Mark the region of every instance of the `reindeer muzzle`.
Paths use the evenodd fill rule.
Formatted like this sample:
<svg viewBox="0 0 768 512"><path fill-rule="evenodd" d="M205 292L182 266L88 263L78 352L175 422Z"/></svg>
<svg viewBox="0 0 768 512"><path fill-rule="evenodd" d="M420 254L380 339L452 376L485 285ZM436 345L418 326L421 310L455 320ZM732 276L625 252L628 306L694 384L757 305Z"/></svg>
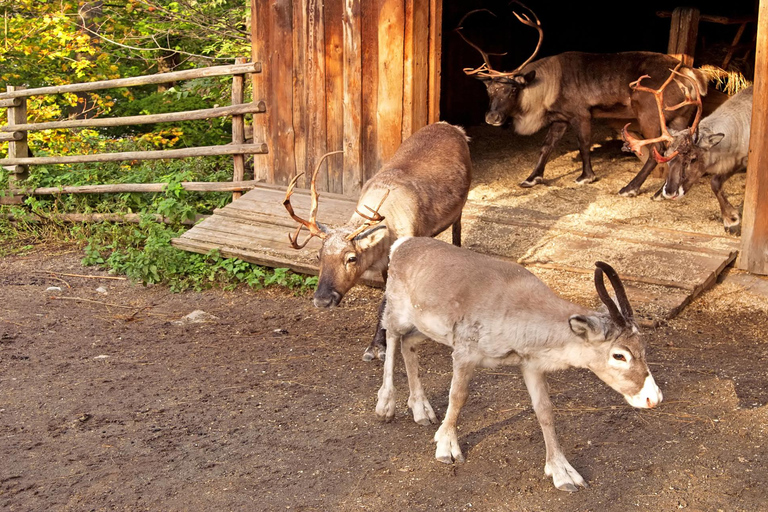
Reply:
<svg viewBox="0 0 768 512"><path fill-rule="evenodd" d="M642 389L636 395L625 395L625 398L629 404L636 408L651 409L657 406L663 399L663 394L656 384L652 376L649 374L646 378Z"/></svg>

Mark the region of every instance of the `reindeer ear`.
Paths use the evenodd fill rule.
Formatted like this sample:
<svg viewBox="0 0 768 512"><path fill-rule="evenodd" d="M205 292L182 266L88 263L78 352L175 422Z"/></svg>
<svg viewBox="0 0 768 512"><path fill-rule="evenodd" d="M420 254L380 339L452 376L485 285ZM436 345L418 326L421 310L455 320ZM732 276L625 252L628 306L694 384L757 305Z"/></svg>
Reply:
<svg viewBox="0 0 768 512"><path fill-rule="evenodd" d="M385 238L388 232L387 226L383 225L378 225L362 232L353 239L360 249L364 250L377 244Z"/></svg>
<svg viewBox="0 0 768 512"><path fill-rule="evenodd" d="M569 319L569 324L572 332L586 341L591 342L600 342L605 340L605 335L602 323L599 319L593 316L577 315L572 315Z"/></svg>
<svg viewBox="0 0 768 512"><path fill-rule="evenodd" d="M536 71L534 70L524 75L518 75L514 76L514 80L519 86L524 87L530 84L534 80L536 75Z"/></svg>
<svg viewBox="0 0 768 512"><path fill-rule="evenodd" d="M320 223L321 222L316 222L317 225L320 230L324 233L330 233L330 229L326 226L325 225Z"/></svg>

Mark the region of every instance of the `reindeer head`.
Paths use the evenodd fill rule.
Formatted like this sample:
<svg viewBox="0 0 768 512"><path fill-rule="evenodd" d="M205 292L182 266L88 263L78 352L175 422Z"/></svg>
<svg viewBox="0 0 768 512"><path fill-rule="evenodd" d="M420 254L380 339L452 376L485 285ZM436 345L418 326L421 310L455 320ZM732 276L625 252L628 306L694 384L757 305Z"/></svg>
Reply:
<svg viewBox="0 0 768 512"><path fill-rule="evenodd" d="M288 235L291 246L296 249L302 249L312 237L316 236L322 239L322 246L318 255L320 266L318 285L314 294L314 306L319 307L333 307L339 304L345 294L357 281L366 270L383 256L386 256L388 247L381 243L389 238L389 228L381 222L385 219L378 211L389 194L389 190L384 191L383 196L375 209L365 205L371 214L356 211L356 215L347 225L333 229L316 222L319 196L316 187L316 177L323 160L329 155L342 152L338 151L325 154L315 168L311 182L311 205L309 222L295 215L290 202L290 198L297 182L303 173L296 176L289 185L283 203L289 214L299 225L294 235ZM307 228L310 234L302 244L298 244L298 235L303 228ZM362 225L357 226L357 218L362 219Z"/></svg>
<svg viewBox="0 0 768 512"><path fill-rule="evenodd" d="M602 380L612 388L623 395L629 404L638 408L652 408L659 404L663 397L648 368L645 357L646 344L641 338L633 316L632 309L618 275L611 266L603 262L596 262L595 284L598 295L607 308L607 314L573 315L569 320L571 331L582 338L592 350L596 351L599 357L593 358L589 368ZM608 275L615 292L617 303L609 296L604 283L604 274Z"/></svg>
<svg viewBox="0 0 768 512"><path fill-rule="evenodd" d="M640 140L630 135L627 129L629 123L624 127L623 137L629 149L639 155L641 148L646 145L653 144L652 154L657 163L669 163L669 172L661 193L667 198L674 198L682 195L703 175L705 168L702 155L722 139L722 134L707 134L699 133L698 128L702 112L701 94L696 80L679 72L679 63L659 89L650 89L639 84L648 75L644 75L630 85L631 89L652 93L656 101L660 123L661 135L657 138ZM687 130L669 130L666 125L665 112L679 109L689 105L695 105L697 109L693 123ZM673 80L685 97L679 104L665 107L663 99L664 90ZM678 80L680 76L692 84L695 96ZM657 150L656 143L666 143L667 147L663 156Z"/></svg>
<svg viewBox="0 0 768 512"><path fill-rule="evenodd" d="M517 3L532 13L533 20L526 14L513 13L518 20L525 25L535 28L539 34L538 43L533 53L526 61L513 71L509 72L501 72L493 69L490 63L489 55L504 55L487 53L463 35L461 26L470 15L479 12L487 12L494 15L486 9L474 9L463 16L455 30L465 42L478 51L483 56L484 64L477 68L467 68L463 70L468 76L472 76L482 81L486 86L489 97L489 108L485 117L486 123L495 126L502 126L509 117L514 117L520 109L518 97L521 91L535 80L536 71L531 71L522 75L521 70L534 59L540 49L543 38L543 31L539 20L535 14L523 4L516 0L510 3Z"/></svg>
<svg viewBox="0 0 768 512"><path fill-rule="evenodd" d="M669 158L669 172L662 190L662 195L669 199L682 197L704 174L707 168L707 153L715 146L721 142L724 137L724 133L713 133L708 128L703 128L692 134L690 130L670 131L673 138L663 158Z"/></svg>

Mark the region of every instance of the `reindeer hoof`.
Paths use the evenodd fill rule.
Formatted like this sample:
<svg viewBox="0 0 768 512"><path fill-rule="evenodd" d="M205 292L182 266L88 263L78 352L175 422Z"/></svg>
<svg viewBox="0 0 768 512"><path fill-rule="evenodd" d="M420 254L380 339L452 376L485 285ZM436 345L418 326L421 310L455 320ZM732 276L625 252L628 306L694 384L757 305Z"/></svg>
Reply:
<svg viewBox="0 0 768 512"><path fill-rule="evenodd" d="M376 356L375 357L374 351L372 347L368 347L365 351L362 357L363 361L368 362L372 361Z"/></svg>
<svg viewBox="0 0 768 512"><path fill-rule="evenodd" d="M661 201L666 199L664 195L663 194L663 189L659 189L651 198L652 200L657 201Z"/></svg>
<svg viewBox="0 0 768 512"><path fill-rule="evenodd" d="M598 181L598 177L594 174L590 175L586 175L586 176L582 174L581 176L574 181L578 184L581 185L589 184Z"/></svg>
<svg viewBox="0 0 768 512"><path fill-rule="evenodd" d="M530 188L542 183L543 182L543 178L541 176L537 176L533 178L528 178L524 181L518 185L522 188Z"/></svg>
<svg viewBox="0 0 768 512"><path fill-rule="evenodd" d="M578 487L573 484L569 483L566 483L557 488L560 490L570 492L576 492L578 491Z"/></svg>
<svg viewBox="0 0 768 512"><path fill-rule="evenodd" d="M625 197L635 197L637 196L639 192L637 188L624 187L619 191L619 195Z"/></svg>

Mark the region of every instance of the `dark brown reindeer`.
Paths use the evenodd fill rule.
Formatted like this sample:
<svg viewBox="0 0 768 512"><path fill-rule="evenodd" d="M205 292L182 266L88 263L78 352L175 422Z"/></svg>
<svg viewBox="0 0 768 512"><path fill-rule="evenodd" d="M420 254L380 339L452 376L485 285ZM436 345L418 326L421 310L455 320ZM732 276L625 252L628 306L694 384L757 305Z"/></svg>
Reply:
<svg viewBox="0 0 768 512"><path fill-rule="evenodd" d="M311 181L311 207L309 221L295 215L289 199L300 175L295 177L289 186L283 203L291 217L299 223L296 233L288 238L295 249L303 248L309 238L299 245L298 238L301 229L306 228L311 235L322 239L319 280L314 296L314 306L324 308L337 306L345 294L359 279L366 270L379 271L386 282L390 247L395 240L404 236L434 237L452 225L452 242L459 247L461 243L461 213L467 198L471 177L471 163L467 137L462 129L443 122L423 127L404 141L389 161L363 186L356 210L345 225L332 229L317 221L318 195L315 183L321 161L315 169ZM384 359L386 334L379 326L373 340L362 358L369 361L376 357ZM379 319L385 307L384 300L379 308Z"/></svg>
<svg viewBox="0 0 768 512"><path fill-rule="evenodd" d="M659 134L658 113L650 96L632 90L626 85L640 75L651 75L648 86L658 86L669 76L670 70L681 63L669 55L650 52L627 52L608 54L569 52L534 60L541 46L543 32L540 21L532 11L515 0L533 15L513 13L520 22L537 30L539 34L539 41L532 55L513 71L503 72L492 69L488 54L462 34L462 25L467 17L484 9L472 10L464 16L456 30L465 41L481 53L484 62L479 68L464 68L465 73L485 82L490 102L485 118L488 124L499 127L511 118L516 133L529 136L544 127L549 127L536 167L520 186L531 187L543 182L544 169L554 147L570 126L576 131L582 162L582 174L575 180L579 184L590 183L596 180L590 161L591 133L591 122L593 118L637 119L644 138L656 138ZM639 172L618 194L634 197L657 164L656 159L648 158ZM675 129L686 128L693 114L694 108L682 108L677 110L664 112L666 122ZM679 72L689 76L699 84L702 95L706 93L706 78L700 71L681 65ZM664 98L669 104L678 103L684 98L680 90L672 88Z"/></svg>
<svg viewBox="0 0 768 512"><path fill-rule="evenodd" d="M752 107L752 88L748 87L734 96L720 106L711 114L701 119L702 104L700 96L686 98L683 104L697 105L697 114L691 126L683 130L670 130L661 122L661 135L655 139L639 140L624 130L624 137L630 149L638 154L643 146L663 142L668 144L663 156L653 147L653 156L659 163L669 163L669 172L664 185L655 195L654 199L668 198L673 199L682 197L702 176L709 175L711 188L719 204L725 230L733 235L740 232L740 214L724 195L722 188L725 182L734 174L746 168L748 157ZM659 111L674 109L678 106L664 106L661 100L662 90L670 84L670 78L657 90L641 86L640 82L647 77L642 77L629 85L636 90L651 93L655 97ZM682 75L674 81L680 87L680 78L689 79Z"/></svg>

